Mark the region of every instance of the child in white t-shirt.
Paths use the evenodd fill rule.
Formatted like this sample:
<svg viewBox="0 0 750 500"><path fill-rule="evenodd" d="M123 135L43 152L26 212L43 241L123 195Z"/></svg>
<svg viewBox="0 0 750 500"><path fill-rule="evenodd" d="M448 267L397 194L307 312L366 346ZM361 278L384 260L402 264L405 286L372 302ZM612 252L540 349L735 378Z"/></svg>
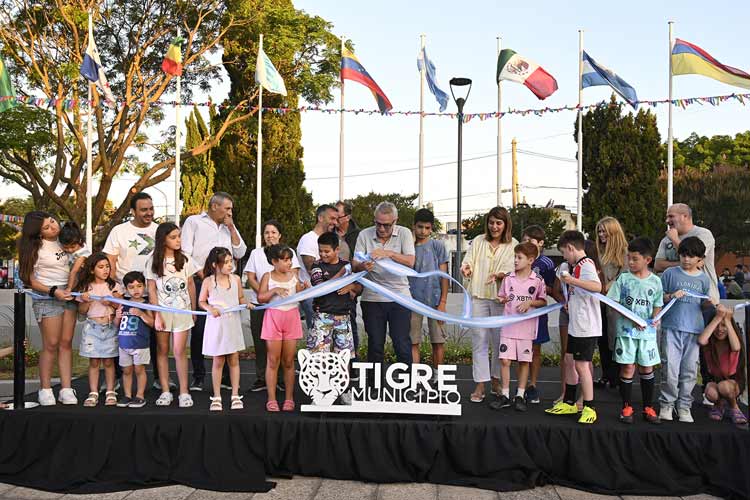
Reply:
<svg viewBox="0 0 750 500"><path fill-rule="evenodd" d="M85 236L79 226L75 222L69 221L62 225L58 238L59 242L63 249L68 255L68 263L70 267L70 276L68 282L68 290L71 290L75 284L80 270L83 265L86 258L91 255L91 251L85 246Z"/></svg>

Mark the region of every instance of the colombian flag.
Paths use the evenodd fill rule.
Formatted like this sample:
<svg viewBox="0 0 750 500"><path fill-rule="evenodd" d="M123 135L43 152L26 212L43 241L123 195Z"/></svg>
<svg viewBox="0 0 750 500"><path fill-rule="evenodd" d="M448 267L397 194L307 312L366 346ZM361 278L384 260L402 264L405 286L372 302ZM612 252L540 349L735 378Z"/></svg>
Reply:
<svg viewBox="0 0 750 500"><path fill-rule="evenodd" d="M184 38L178 37L173 40L163 61L161 67L164 72L173 76L182 76L182 59L181 48Z"/></svg>
<svg viewBox="0 0 750 500"><path fill-rule="evenodd" d="M700 47L680 39L676 39L672 51L672 75L695 74L703 75L722 82L731 85L750 89L750 74L736 68L721 63Z"/></svg>
<svg viewBox="0 0 750 500"><path fill-rule="evenodd" d="M392 104L382 90L361 64L353 52L344 47L342 52L341 73L341 80L353 80L369 88L376 100L380 111L384 113L392 109Z"/></svg>

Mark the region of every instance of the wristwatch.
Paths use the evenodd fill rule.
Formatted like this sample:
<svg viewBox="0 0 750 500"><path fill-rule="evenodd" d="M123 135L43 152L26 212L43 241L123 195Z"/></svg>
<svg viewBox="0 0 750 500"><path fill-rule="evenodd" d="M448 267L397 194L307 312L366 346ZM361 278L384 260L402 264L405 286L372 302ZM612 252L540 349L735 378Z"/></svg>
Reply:
<svg viewBox="0 0 750 500"><path fill-rule="evenodd" d="M51 286L48 292L49 297L50 297L54 298L56 290L58 289L58 286Z"/></svg>

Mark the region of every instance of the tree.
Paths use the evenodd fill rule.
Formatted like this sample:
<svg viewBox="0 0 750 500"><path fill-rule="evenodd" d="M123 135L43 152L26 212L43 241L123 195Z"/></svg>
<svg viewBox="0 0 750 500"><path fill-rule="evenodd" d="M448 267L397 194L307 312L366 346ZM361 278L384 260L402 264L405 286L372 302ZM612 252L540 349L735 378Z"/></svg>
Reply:
<svg viewBox="0 0 750 500"><path fill-rule="evenodd" d="M727 135L718 135L710 137L699 136L694 132L683 141L674 141L674 164L677 169L683 168L698 169L705 172L711 172L716 165L729 166L742 166L746 167L750 165L750 131L736 134L734 138Z"/></svg>
<svg viewBox="0 0 750 500"><path fill-rule="evenodd" d="M368 227L373 225L374 216L374 212L378 204L384 201L389 201L395 205L398 211L398 224L411 229L414 223L414 216L417 209L416 202L419 194L413 194L404 196L397 193L392 193L384 194L371 192L365 195L361 195L347 201L352 204L352 215L354 219L360 227ZM433 229L439 229L439 226Z"/></svg>
<svg viewBox="0 0 750 500"><path fill-rule="evenodd" d="M583 116L583 187L585 191L583 198L583 227L587 233L593 233L597 221L604 216L612 216L618 218L628 236L644 236L655 238L663 233L664 199L660 185L659 175L662 168L662 146L654 115L649 111L642 110L624 115L613 94L610 104L595 108ZM574 135L577 141L577 121Z"/></svg>
<svg viewBox="0 0 750 500"><path fill-rule="evenodd" d="M56 207L68 218L83 224L86 202L86 144L84 102L88 87L78 73L87 44L87 11L93 10L96 41L113 93L119 100L115 107L103 106L97 90L92 91L95 126L94 158L92 172L100 184L93 201L93 226L100 222L114 177L123 173L135 173L138 177L103 232L97 230L97 239L103 238L109 227L121 221L127 213L131 195L167 179L174 168L173 129L166 136L166 141L154 145L143 132L143 127L160 125L170 107L164 108L156 102L173 88L171 77L160 70L161 62L178 28L186 41L183 50L183 99L190 99L193 86L208 91L219 75L219 69L205 58L217 50L227 32L241 26L225 3L205 0L177 3L165 0L142 2L111 0L96 2L85 0L27 2L22 0L0 0L2 55L15 79L19 95L49 98L49 109L21 107L13 113L14 122L0 119L0 177L21 187L30 193L37 207ZM181 155L185 162L216 145L229 126L251 117L254 111L246 106L252 92L241 99L235 99L222 115L214 133ZM39 134L30 140L12 138L12 126L35 129ZM136 152L146 152L150 148L154 153L152 162L145 162ZM247 22L253 18L248 14L242 22Z"/></svg>
<svg viewBox="0 0 750 500"><path fill-rule="evenodd" d="M212 159L212 151L210 150L200 156L190 158L182 164L181 179L182 218L201 213L208 207L208 203L214 190L215 165ZM200 144L212 135L196 105L186 121L186 149L190 150ZM210 122L213 126L216 121L215 110L212 106L209 110Z"/></svg>
<svg viewBox="0 0 750 500"><path fill-rule="evenodd" d="M332 100L331 89L337 85L340 58L339 49L340 41L331 31L332 25L323 19L295 9L291 1L229 0L226 7L241 21L252 20L240 29L230 29L224 42L223 62L231 81L229 101L234 104L255 90L254 74L260 33L265 33L264 49L285 81L288 93L286 97L268 93L263 94L263 106L296 108L301 96L307 103L323 103ZM294 242L314 225L312 197L303 186L305 177L302 160L300 114L295 112L282 113L263 113L263 160L261 208L261 219L276 218L283 224L286 242ZM212 157L216 165L215 188L230 193L235 199L235 220L246 241L255 240L257 141L257 116L244 123L231 127ZM225 119L223 110L219 115L220 121Z"/></svg>
<svg viewBox="0 0 750 500"><path fill-rule="evenodd" d="M520 204L509 210L512 223L512 234L520 243L524 228L533 225L539 225L545 230L545 248L551 248L555 246L560 236L565 229L565 224L552 209L543 207L534 207L524 204ZM463 233L468 241L479 235L484 233L485 229L484 220L485 214L476 214L475 216L463 220L462 224L463 228Z"/></svg>
<svg viewBox="0 0 750 500"><path fill-rule="evenodd" d="M11 259L15 257L16 253L16 243L17 239L20 234L20 224L0 223L0 259ZM34 210L35 206L33 201L30 197L25 199L19 198L9 198L0 204L0 214L19 216L23 216L28 212Z"/></svg>

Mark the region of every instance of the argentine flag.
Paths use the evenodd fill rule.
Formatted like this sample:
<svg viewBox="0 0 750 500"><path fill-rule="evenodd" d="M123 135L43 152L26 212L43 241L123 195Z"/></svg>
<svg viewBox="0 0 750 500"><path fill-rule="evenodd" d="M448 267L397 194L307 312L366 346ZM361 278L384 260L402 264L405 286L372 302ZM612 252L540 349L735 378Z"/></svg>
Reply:
<svg viewBox="0 0 750 500"><path fill-rule="evenodd" d="M584 51L582 56L583 66L581 88L593 86L609 86L635 109L638 107L638 101L635 89L615 73L606 67L599 64Z"/></svg>
<svg viewBox="0 0 750 500"><path fill-rule="evenodd" d="M256 83L257 83L270 92L280 94L286 96L287 92L283 79L271 61L262 49L260 47L259 50L256 64L255 79Z"/></svg>
<svg viewBox="0 0 750 500"><path fill-rule="evenodd" d="M93 36L93 30L90 25L88 37L88 44L80 70L80 74L89 81L97 84L107 103L111 105L115 105L115 99L112 93L102 66L97 48Z"/></svg>
<svg viewBox="0 0 750 500"><path fill-rule="evenodd" d="M417 63L419 71L421 72L424 66L427 83L430 91L434 95L440 106L438 111L444 112L447 107L448 101L448 94L440 88L437 83L436 68L432 61L427 56L426 49L422 48L419 53Z"/></svg>

